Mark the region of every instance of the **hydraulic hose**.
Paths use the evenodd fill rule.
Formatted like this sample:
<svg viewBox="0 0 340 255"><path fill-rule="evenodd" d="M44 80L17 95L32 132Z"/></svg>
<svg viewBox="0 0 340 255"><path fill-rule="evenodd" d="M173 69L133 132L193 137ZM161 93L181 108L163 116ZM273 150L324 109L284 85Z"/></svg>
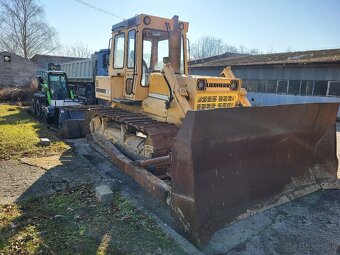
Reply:
<svg viewBox="0 0 340 255"><path fill-rule="evenodd" d="M169 100L166 101L165 104L166 109L169 109L172 101L173 101L174 97L173 99L173 93L170 85L168 79L167 79L165 74L164 73L163 71L163 75L165 80L168 87L170 96L169 95Z"/></svg>

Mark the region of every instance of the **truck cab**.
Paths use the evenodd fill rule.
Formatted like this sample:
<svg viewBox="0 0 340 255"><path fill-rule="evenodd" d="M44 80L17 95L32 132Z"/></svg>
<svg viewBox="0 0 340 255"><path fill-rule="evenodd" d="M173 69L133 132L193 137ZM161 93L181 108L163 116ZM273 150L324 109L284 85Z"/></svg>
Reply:
<svg viewBox="0 0 340 255"><path fill-rule="evenodd" d="M108 75L109 59L110 49L101 49L97 54L96 72L96 75L101 76L106 76Z"/></svg>

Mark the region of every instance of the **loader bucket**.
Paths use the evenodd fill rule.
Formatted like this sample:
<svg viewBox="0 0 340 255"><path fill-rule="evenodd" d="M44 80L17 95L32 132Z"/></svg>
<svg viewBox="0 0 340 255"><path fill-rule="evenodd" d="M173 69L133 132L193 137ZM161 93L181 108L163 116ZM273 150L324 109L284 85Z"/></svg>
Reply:
<svg viewBox="0 0 340 255"><path fill-rule="evenodd" d="M60 128L60 133L62 137L69 139L84 137L85 135L84 131L83 130L85 115L87 108L83 106L79 105L80 106L75 106L63 107L58 109L58 125Z"/></svg>
<svg viewBox="0 0 340 255"><path fill-rule="evenodd" d="M314 103L308 104L234 108L188 112L177 135L172 154L171 172L172 176L171 207L173 212L183 228L197 245L204 245L210 237L216 230L224 225L244 218L263 210L302 196L322 188L336 188L338 184L337 177L336 134L336 120L339 103Z"/></svg>

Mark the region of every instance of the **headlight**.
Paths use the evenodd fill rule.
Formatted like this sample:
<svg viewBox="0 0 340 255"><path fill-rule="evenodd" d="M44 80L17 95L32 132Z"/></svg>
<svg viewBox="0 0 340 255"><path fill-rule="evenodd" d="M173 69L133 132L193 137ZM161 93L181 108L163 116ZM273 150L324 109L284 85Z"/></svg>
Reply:
<svg viewBox="0 0 340 255"><path fill-rule="evenodd" d="M230 83L230 89L233 90L237 90L238 88L238 81L234 80Z"/></svg>
<svg viewBox="0 0 340 255"><path fill-rule="evenodd" d="M149 25L151 22L151 18L149 16L145 16L143 20L143 21L145 25Z"/></svg>
<svg viewBox="0 0 340 255"><path fill-rule="evenodd" d="M197 82L197 89L200 90L205 90L207 86L207 81L203 79L198 79Z"/></svg>

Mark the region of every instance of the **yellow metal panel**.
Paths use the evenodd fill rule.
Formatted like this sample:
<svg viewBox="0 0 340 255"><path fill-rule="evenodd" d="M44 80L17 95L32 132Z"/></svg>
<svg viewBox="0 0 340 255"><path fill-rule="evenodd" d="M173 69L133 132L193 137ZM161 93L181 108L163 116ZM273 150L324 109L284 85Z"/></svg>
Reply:
<svg viewBox="0 0 340 255"><path fill-rule="evenodd" d="M114 98L123 98L123 93L124 81L124 77L111 77L110 82L111 92L112 92L111 96L112 100Z"/></svg>
<svg viewBox="0 0 340 255"><path fill-rule="evenodd" d="M172 19L165 18L154 16L143 14L140 15L141 19L141 24L140 22L139 26L141 32L144 28L148 28L162 30L164 31L165 29L165 24L168 23L170 27L170 31L174 29L174 20ZM189 23L184 21L179 20L179 23L183 23L184 25L184 29L182 30L183 34L186 34L187 32L189 27ZM149 16L151 18L151 22L149 25L145 25L143 22L143 20L145 16Z"/></svg>
<svg viewBox="0 0 340 255"><path fill-rule="evenodd" d="M165 119L167 115L167 110L165 107L165 102L164 100L148 97L142 103L142 108L143 112L157 116L158 116Z"/></svg>
<svg viewBox="0 0 340 255"><path fill-rule="evenodd" d="M164 78L162 74L158 73L155 73L150 75L150 80L149 93L154 93L158 94L167 95L169 94L169 89Z"/></svg>
<svg viewBox="0 0 340 255"><path fill-rule="evenodd" d="M104 100L111 101L111 94L110 77L108 76L96 76L95 81L95 94L96 98L99 98Z"/></svg>

